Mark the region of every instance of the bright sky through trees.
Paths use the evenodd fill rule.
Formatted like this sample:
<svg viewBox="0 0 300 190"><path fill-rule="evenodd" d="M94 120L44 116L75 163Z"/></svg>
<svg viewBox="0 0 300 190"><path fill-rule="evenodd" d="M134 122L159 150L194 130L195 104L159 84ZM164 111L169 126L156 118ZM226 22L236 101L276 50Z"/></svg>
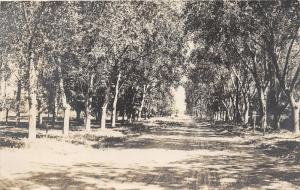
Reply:
<svg viewBox="0 0 300 190"><path fill-rule="evenodd" d="M179 115L183 115L184 114L186 109L185 96L185 89L181 86L180 86L176 89L174 98L175 102L175 108L178 112Z"/></svg>

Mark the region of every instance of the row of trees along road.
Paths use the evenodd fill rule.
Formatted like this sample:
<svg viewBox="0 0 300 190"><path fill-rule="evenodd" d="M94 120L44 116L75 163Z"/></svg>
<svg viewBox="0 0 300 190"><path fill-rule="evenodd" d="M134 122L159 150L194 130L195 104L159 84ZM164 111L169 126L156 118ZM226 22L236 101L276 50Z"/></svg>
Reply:
<svg viewBox="0 0 300 190"><path fill-rule="evenodd" d="M43 113L51 114L54 126L58 109L63 110L63 134L68 135L71 109L77 112L77 119L80 119L80 113L84 111L84 126L86 131L90 130L92 116L101 121L99 126L105 129L108 109L111 113L111 126L115 127L118 111L122 116L126 115L129 121L142 117L142 110L147 114L157 114L164 115L170 112L172 100L171 88L179 84L182 74L183 58L182 54L183 44L183 33L180 10L170 3L138 2L0 2L0 26L1 34L0 38L1 54L1 112L13 109L16 113L16 124L20 123L22 103L28 106L29 139L36 139L36 125L43 123ZM14 103L9 103L7 94L8 90L3 88L7 82L15 86ZM13 105L9 109L7 105Z"/></svg>
<svg viewBox="0 0 300 190"><path fill-rule="evenodd" d="M188 111L196 115L248 124L259 122L264 133L269 127L278 128L284 115L291 115L294 132L299 134L300 82L299 45L300 7L298 0L285 1L197 2L176 3L165 2L1 2L0 39L1 52L0 67L0 75L1 116L13 109L16 113L16 125L20 123L22 107L27 104L29 123L29 139L36 138L36 123L43 124L43 113L50 114L54 125L58 111L63 109L63 134L68 135L71 110L76 111L78 121L84 112L84 126L86 131L90 130L92 117L99 121L101 129L106 127L107 113L111 113L111 126L115 127L117 115L127 116L129 121L142 118L142 111L147 114L165 115L171 112L172 99L171 88L178 85L182 76L187 74L186 89ZM16 88L16 94L8 95L8 86Z"/></svg>
<svg viewBox="0 0 300 190"><path fill-rule="evenodd" d="M292 120L291 125L299 135L300 83L299 77L300 69L299 59L300 41L299 42L300 10L299 1L292 0L290 1L248 1L234 2L230 1L220 2L188 2L185 8L185 31L189 38L189 45L195 48L189 54L190 70L189 79L186 85L188 101L187 105L190 112L199 115L207 115L215 119L248 123L258 115L257 121L260 123L264 133L268 127L279 128L281 119L284 113L291 116Z"/></svg>

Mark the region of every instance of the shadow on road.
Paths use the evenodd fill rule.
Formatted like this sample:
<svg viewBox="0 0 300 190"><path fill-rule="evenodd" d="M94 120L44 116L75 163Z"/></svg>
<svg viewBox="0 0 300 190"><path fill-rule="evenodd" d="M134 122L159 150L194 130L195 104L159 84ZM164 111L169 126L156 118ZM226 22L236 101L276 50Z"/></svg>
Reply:
<svg viewBox="0 0 300 190"><path fill-rule="evenodd" d="M234 136L230 131L210 126L206 123L165 122L160 121L150 124L129 126L118 129L128 136L122 137L110 137L102 139L96 138L91 146L96 153L100 155L106 155L115 150L114 157L100 158L89 162L79 161L68 166L53 164L39 164L40 168L49 168L38 172L33 171L25 173L27 177L20 177L14 180L10 179L2 179L0 189L9 189L9 187L18 187L23 190L32 189L32 184L50 189L225 189L297 189L300 185L299 151L300 147L300 142L294 141L282 140L271 146L266 144L259 147L240 136ZM295 152L294 156L293 163L288 155ZM138 156L136 160L128 160ZM88 155L92 157L97 155Z"/></svg>

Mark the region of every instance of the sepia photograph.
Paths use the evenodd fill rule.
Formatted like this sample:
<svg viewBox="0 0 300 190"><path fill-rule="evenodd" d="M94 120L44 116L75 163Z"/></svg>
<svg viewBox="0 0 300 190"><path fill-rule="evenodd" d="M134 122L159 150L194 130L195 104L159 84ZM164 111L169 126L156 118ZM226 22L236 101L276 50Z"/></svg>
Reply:
<svg viewBox="0 0 300 190"><path fill-rule="evenodd" d="M300 0L173 0L133 1L129 0L87 1L0 1L0 190L300 190L300 14Z"/></svg>

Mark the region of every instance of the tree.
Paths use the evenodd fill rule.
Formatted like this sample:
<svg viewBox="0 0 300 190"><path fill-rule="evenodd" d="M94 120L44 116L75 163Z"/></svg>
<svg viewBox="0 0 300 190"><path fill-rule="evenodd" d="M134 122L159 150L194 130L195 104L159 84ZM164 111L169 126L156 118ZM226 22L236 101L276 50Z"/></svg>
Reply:
<svg viewBox="0 0 300 190"><path fill-rule="evenodd" d="M19 5L17 14L22 16L22 20L18 24L18 30L22 35L20 36L21 40L20 43L23 59L26 60L27 65L28 79L28 91L29 113L29 117L28 138L30 140L34 140L36 137L36 118L37 112L36 108L37 104L37 78L36 63L38 59L36 55L38 40L36 37L38 32L38 25L42 23L40 23L40 19L45 8L44 4L31 2L29 3L22 3L17 5Z"/></svg>

